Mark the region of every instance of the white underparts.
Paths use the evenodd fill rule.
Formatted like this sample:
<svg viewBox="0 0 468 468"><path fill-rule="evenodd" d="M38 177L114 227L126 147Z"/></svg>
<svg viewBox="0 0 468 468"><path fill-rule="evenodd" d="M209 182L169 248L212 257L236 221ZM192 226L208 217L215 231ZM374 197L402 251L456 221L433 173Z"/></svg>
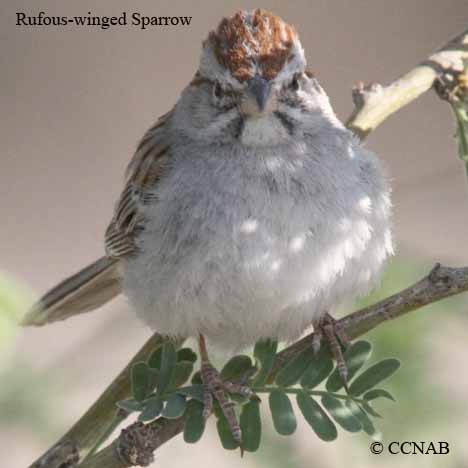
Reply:
<svg viewBox="0 0 468 468"><path fill-rule="evenodd" d="M124 290L141 318L159 333L192 337L202 332L210 342L227 349L238 348L252 344L260 338L271 337L287 340L295 339L324 312L331 311L345 300L368 292L377 282L385 262L392 251L389 192L377 159L349 137L336 137L336 127L331 126L321 140L303 139L287 145L275 144L278 133L284 131L258 119L247 123L242 136L243 143L221 148L193 143L172 160L171 168L155 189L158 201L145 207L145 228L138 238L140 254L123 262L122 269Z"/></svg>

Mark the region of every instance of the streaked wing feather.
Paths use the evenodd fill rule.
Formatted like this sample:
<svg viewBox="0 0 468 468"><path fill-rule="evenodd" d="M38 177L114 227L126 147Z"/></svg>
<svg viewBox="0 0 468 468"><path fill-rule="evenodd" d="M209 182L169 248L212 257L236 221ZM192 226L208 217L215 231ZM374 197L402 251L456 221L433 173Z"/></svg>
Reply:
<svg viewBox="0 0 468 468"><path fill-rule="evenodd" d="M142 210L145 204L155 202L156 198L152 190L160 179L162 171L169 158L169 148L165 134L165 126L171 114L171 111L162 116L153 127L148 130L142 139L127 169L127 180L123 191L117 204L112 221L106 231L105 240L107 254L114 258L120 258L134 254L137 250L136 241L137 234L143 229L144 221Z"/></svg>

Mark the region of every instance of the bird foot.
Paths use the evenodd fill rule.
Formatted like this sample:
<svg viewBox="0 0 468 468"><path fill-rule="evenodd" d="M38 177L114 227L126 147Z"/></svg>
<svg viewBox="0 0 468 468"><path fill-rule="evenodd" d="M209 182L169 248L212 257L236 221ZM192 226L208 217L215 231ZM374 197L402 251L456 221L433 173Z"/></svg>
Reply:
<svg viewBox="0 0 468 468"><path fill-rule="evenodd" d="M348 348L351 343L344 330L334 318L328 313L327 313L314 323L314 332L312 345L313 347L314 353L318 353L323 340L326 341L334 358L336 361L339 374L344 384L345 388L347 388L347 379L348 371L346 363L344 359L342 348Z"/></svg>
<svg viewBox="0 0 468 468"><path fill-rule="evenodd" d="M234 440L238 443L242 450L242 432L234 409L235 403L229 399L229 394L235 394L246 397L251 398L255 396L254 392L248 387L238 383L223 380L217 370L209 361L202 362L200 373L204 389L204 403L203 416L205 420L212 414L214 399L216 399L226 419Z"/></svg>

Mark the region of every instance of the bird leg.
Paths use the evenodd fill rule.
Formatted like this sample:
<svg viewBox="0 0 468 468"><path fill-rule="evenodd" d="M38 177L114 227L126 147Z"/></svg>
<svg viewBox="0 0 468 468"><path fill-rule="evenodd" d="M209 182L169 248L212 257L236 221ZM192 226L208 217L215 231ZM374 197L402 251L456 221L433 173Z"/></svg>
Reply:
<svg viewBox="0 0 468 468"><path fill-rule="evenodd" d="M335 360L336 360L338 372L344 384L345 388L347 388L347 381L348 369L343 354L342 347L348 348L350 344L350 341L343 329L333 317L328 313L327 313L314 322L314 332L312 345L315 354L319 352L322 341L325 339Z"/></svg>
<svg viewBox="0 0 468 468"><path fill-rule="evenodd" d="M226 419L232 435L235 441L242 447L242 434L234 408L235 403L229 399L228 394L236 394L251 398L254 394L251 389L241 384L227 381L223 381L219 373L210 362L208 355L204 336L199 334L199 347L201 359L201 368L200 372L204 390L204 403L203 416L205 420L212 414L214 398L217 400Z"/></svg>

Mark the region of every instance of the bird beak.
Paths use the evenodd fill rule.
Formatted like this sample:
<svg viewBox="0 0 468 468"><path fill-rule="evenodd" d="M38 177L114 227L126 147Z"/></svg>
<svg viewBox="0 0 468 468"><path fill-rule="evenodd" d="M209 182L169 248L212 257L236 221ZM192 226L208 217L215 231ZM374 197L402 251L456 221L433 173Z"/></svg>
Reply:
<svg viewBox="0 0 468 468"><path fill-rule="evenodd" d="M272 86L271 82L266 80L260 76L256 75L248 81L247 95L242 107L245 114L252 116L256 116L272 110Z"/></svg>

